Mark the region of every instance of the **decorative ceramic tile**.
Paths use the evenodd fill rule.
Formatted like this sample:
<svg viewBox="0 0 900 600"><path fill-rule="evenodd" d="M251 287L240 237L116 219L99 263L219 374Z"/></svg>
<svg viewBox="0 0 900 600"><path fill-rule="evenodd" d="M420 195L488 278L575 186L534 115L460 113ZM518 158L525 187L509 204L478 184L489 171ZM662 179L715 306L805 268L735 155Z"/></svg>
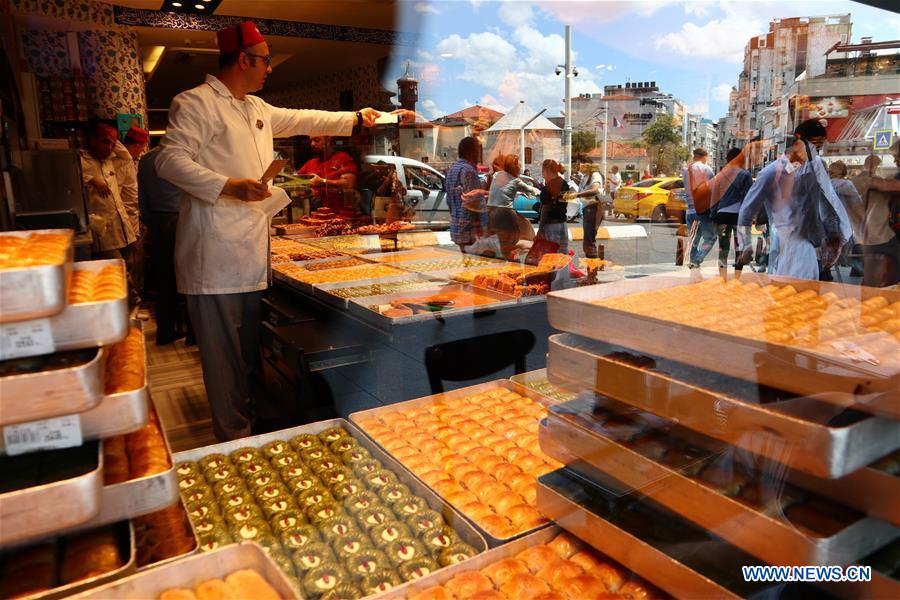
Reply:
<svg viewBox="0 0 900 600"><path fill-rule="evenodd" d="M26 30L22 36L23 47L26 55L29 70L38 77L54 77L67 78L72 76L67 41L67 34L63 32L55 32L40 30Z"/></svg>
<svg viewBox="0 0 900 600"><path fill-rule="evenodd" d="M99 25L110 26L115 24L112 6L98 0L12 0L11 4L14 11L20 13L34 14L71 21L95 23Z"/></svg>
<svg viewBox="0 0 900 600"><path fill-rule="evenodd" d="M104 118L114 118L117 113L137 113L143 115L146 123L146 98L137 33L130 31L112 30L102 31L79 32L78 36L82 67L93 101L91 109L93 116Z"/></svg>

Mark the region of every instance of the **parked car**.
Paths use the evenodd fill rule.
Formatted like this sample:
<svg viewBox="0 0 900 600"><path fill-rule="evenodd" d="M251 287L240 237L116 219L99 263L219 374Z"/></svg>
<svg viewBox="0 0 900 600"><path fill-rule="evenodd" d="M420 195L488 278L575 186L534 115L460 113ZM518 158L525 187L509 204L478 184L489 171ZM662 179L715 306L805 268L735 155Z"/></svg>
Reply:
<svg viewBox="0 0 900 600"><path fill-rule="evenodd" d="M679 177L668 177L646 179L630 186L621 187L617 192L613 205L614 216L623 216L627 218L648 219L654 222L663 222L667 221L666 204L669 197L669 190L683 188L683 180Z"/></svg>
<svg viewBox="0 0 900 600"><path fill-rule="evenodd" d="M405 200L408 205L414 207L415 213L413 224L431 227L450 227L449 209L444 188L444 175L426 163L400 156L378 155L369 155L364 158L366 165L388 165L395 169L399 182L407 189Z"/></svg>
<svg viewBox="0 0 900 600"><path fill-rule="evenodd" d="M666 203L666 213L669 221L680 223L685 223L686 207L687 209L686 198L686 189L682 187L670 189L668 199Z"/></svg>

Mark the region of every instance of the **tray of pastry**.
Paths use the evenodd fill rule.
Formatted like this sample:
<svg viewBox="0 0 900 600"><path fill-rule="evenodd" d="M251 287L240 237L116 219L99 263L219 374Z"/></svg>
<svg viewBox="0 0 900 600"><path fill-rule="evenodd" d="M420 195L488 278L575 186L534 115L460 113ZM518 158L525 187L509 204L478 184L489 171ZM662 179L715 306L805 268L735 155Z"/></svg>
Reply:
<svg viewBox="0 0 900 600"><path fill-rule="evenodd" d="M59 313L65 307L69 276L73 259L73 230L54 230L12 231L0 232L0 323L5 323L46 317Z"/></svg>
<svg viewBox="0 0 900 600"><path fill-rule="evenodd" d="M101 506L101 494L103 483L103 459L101 443L94 440L77 447L13 456L0 456L0 471L3 475L0 486L0 547L48 535L52 532L73 527L88 521L99 513Z"/></svg>
<svg viewBox="0 0 900 600"><path fill-rule="evenodd" d="M150 413L148 403L149 399L144 342L141 321L132 321L130 331L126 339L104 350L104 386L102 399L98 405L76 415L80 420L82 440L101 439L134 431L147 424ZM5 452L4 439L0 435L0 453Z"/></svg>
<svg viewBox="0 0 900 600"><path fill-rule="evenodd" d="M359 254L367 252L380 252L382 248L381 241L377 234L352 234L348 235L305 239L304 243L320 248L342 252L348 254Z"/></svg>
<svg viewBox="0 0 900 600"><path fill-rule="evenodd" d="M516 375L509 378L513 383L518 384L535 391L550 399L546 404L564 402L574 399L577 394L571 390L565 388L551 383L548 378L546 369L540 369Z"/></svg>
<svg viewBox="0 0 900 600"><path fill-rule="evenodd" d="M134 572L136 556L133 528L129 522L125 521L116 524L41 541L34 544L5 550L0 555L0 597L33 600L49 600L66 597L126 576Z"/></svg>
<svg viewBox="0 0 900 600"><path fill-rule="evenodd" d="M662 431L638 415L624 415L592 402L576 401L555 407L542 426L540 437L560 446L582 461L723 539L770 564L783 565L849 565L899 536L900 529L822 497L785 484L782 471L772 472L765 460L761 463L730 447L719 448L717 452L695 445L688 436L689 432L676 427Z"/></svg>
<svg viewBox="0 0 900 600"><path fill-rule="evenodd" d="M196 555L89 590L75 597L80 600L103 600L142 599L183 600L207 598L234 598L268 600L285 600L302 599L290 582L259 545L251 543L241 543L222 548L214 552Z"/></svg>
<svg viewBox="0 0 900 600"><path fill-rule="evenodd" d="M465 562L375 596L372 600L419 598L471 598L483 593L485 598L593 598L605 595L636 598L660 598L664 595L622 567L557 527L551 526L498 547Z"/></svg>
<svg viewBox="0 0 900 600"><path fill-rule="evenodd" d="M348 306L349 313L382 327L396 326L439 318L447 318L459 315L469 315L473 313L515 306L518 302L517 298L491 290L480 289L460 284L448 284L436 290L424 290L394 293L385 295L351 299Z"/></svg>
<svg viewBox="0 0 900 600"><path fill-rule="evenodd" d="M167 507L132 519L132 524L135 534L137 572L148 570L173 562L198 552L199 544L192 524L181 501Z"/></svg>
<svg viewBox="0 0 900 600"><path fill-rule="evenodd" d="M150 420L145 426L134 432L105 439L103 443L104 481L101 510L90 522L96 526L150 513L174 504L179 500L178 478L175 472L168 443L155 411L151 408Z"/></svg>
<svg viewBox="0 0 900 600"><path fill-rule="evenodd" d="M126 335L129 327L127 289L124 260L119 259L78 262L73 264L67 304L63 311L48 320L56 352L112 344L122 340Z"/></svg>
<svg viewBox="0 0 900 600"><path fill-rule="evenodd" d="M104 350L100 348L63 352L47 355L0 361L0 426L27 422L83 412L97 406L103 398L103 380Z"/></svg>
<svg viewBox="0 0 900 600"><path fill-rule="evenodd" d="M694 283L688 277L654 276L551 293L548 297L548 314L552 327L749 381L803 395L825 392L870 393L889 392L895 395L900 385L900 291L814 281L797 280L747 273L739 280L724 281L718 277Z"/></svg>
<svg viewBox="0 0 900 600"><path fill-rule="evenodd" d="M433 278L414 273L405 273L405 274L375 279L314 285L314 294L325 302L345 310L347 309L351 300L375 296L380 296L403 292L427 290L436 290L447 284L446 280Z"/></svg>
<svg viewBox="0 0 900 600"><path fill-rule="evenodd" d="M838 478L847 475L900 448L900 421L885 419L823 401L825 397L850 395L845 392L829 392L803 397L655 356L649 356L571 334L557 334L549 338L548 374L552 382L578 385L677 422L687 427L821 478Z"/></svg>
<svg viewBox="0 0 900 600"><path fill-rule="evenodd" d="M800 486L864 511L868 514L900 526L900 486L900 451L896 451L891 454L862 469L836 480L829 480L812 477L801 473L792 473L791 480Z"/></svg>
<svg viewBox="0 0 900 600"><path fill-rule="evenodd" d="M536 477L559 467L559 463L544 454L537 435L540 420L546 416L548 398L508 380L500 380L351 414L349 418L422 481L474 523L493 547L545 526L548 520L535 509Z"/></svg>
<svg viewBox="0 0 900 600"><path fill-rule="evenodd" d="M760 564L756 558L685 520L649 499L628 490L627 486L578 466L578 471L568 468L558 470L541 477L538 482L538 506L562 528L676 598L736 598L761 597L780 589L785 594L792 592L809 594L815 591L807 585L745 582L741 574L741 566ZM782 597L805 597L789 595Z"/></svg>
<svg viewBox="0 0 900 600"><path fill-rule="evenodd" d="M384 264L399 264L423 260L441 259L462 255L457 251L433 247L418 248L388 252L366 254L365 259L371 261Z"/></svg>
<svg viewBox="0 0 900 600"><path fill-rule="evenodd" d="M330 270L308 271L303 266L292 263L274 266L273 272L278 274L279 278L302 292L309 294L313 294L313 287L317 284L348 282L353 282L359 280L372 280L403 275L404 271L390 266L368 263L361 265Z"/></svg>
<svg viewBox="0 0 900 600"><path fill-rule="evenodd" d="M179 453L174 456L182 497L198 534L201 552L208 552L236 540L260 543L305 594L313 597L329 592L360 598L374 590L419 577L483 552L488 547L479 532L452 508L355 427L344 419L334 419Z"/></svg>

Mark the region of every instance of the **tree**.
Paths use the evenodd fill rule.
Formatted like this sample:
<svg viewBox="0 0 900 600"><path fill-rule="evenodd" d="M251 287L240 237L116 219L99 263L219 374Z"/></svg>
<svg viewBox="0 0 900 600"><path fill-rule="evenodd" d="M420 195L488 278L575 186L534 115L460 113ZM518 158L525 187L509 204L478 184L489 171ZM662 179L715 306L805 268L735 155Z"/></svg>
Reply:
<svg viewBox="0 0 900 600"><path fill-rule="evenodd" d="M587 155L589 151L595 148L595 135L593 131L587 131L583 130L574 132L572 136L572 150L573 160L585 163L588 159Z"/></svg>
<svg viewBox="0 0 900 600"><path fill-rule="evenodd" d="M655 173L665 173L670 175L676 171L681 164L688 156L688 149L679 143L682 139L671 115L660 115L654 122L643 131L643 139L648 149L648 153L651 163L655 165Z"/></svg>

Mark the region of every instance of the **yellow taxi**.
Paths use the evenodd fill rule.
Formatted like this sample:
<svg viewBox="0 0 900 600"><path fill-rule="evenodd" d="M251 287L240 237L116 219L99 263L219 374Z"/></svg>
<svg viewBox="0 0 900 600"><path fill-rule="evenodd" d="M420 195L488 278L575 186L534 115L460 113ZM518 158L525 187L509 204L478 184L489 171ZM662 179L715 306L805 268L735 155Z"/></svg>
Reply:
<svg viewBox="0 0 900 600"><path fill-rule="evenodd" d="M614 215L629 218L645 218L655 222L665 222L667 219L666 204L669 198L669 191L684 187L682 177L663 177L643 180L630 186L620 187L616 194L613 209Z"/></svg>

